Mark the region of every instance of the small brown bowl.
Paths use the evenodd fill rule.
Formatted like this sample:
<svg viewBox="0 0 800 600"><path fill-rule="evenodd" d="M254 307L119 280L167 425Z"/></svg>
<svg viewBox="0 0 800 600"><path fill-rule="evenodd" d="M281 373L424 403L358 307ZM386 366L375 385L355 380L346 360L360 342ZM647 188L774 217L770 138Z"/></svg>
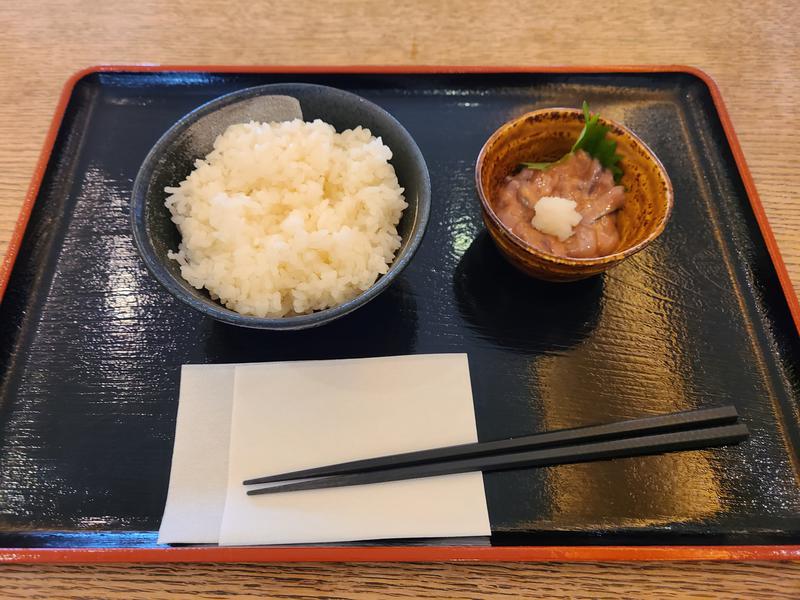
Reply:
<svg viewBox="0 0 800 600"><path fill-rule="evenodd" d="M573 281L597 274L617 265L626 258L642 250L662 233L673 207L673 192L670 180L660 160L637 136L624 126L601 117L599 122L611 128L607 135L617 142L617 153L622 156L620 163L624 173L621 180L626 189L626 203L617 216L621 243L613 254L591 258L572 258L549 255L531 247L503 224L494 212L490 199L494 199L506 176L512 173L521 162L555 161L569 151L584 125L584 115L579 109L551 108L530 112L501 126L486 142L478 157L475 176L483 213L483 219L494 241L507 260L525 273L537 278L552 281Z"/></svg>

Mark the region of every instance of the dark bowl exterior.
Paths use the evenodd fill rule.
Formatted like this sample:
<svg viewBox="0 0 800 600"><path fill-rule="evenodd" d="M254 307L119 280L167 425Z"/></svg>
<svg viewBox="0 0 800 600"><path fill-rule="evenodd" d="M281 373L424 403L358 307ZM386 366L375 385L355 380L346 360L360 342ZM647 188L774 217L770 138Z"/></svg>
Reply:
<svg viewBox="0 0 800 600"><path fill-rule="evenodd" d="M491 236L505 258L524 273L543 280L561 282L575 281L604 272L646 247L663 232L672 210L673 202L672 185L664 167L652 151L632 132L618 123L601 118L601 122L610 127L609 136L617 142L617 152L621 155L624 172L621 183L626 189L626 202L618 217L621 239L619 249L611 255L591 258L573 258L553 256L533 249L506 227L495 214L490 199L494 197L505 179L522 161L555 161L569 151L583 126L583 112L575 109L553 108L533 111L503 125L491 136L482 149L477 160L475 176L484 221Z"/></svg>
<svg viewBox="0 0 800 600"><path fill-rule="evenodd" d="M131 204L131 218L134 241L147 267L161 284L177 298L214 319L242 327L276 330L295 330L319 326L352 312L385 290L410 261L423 238L430 212L430 178L424 158L413 138L397 120L381 108L355 94L321 85L287 83L260 86L231 93L203 105L183 117L162 136L145 158L134 183ZM196 159L204 157L212 150L214 140L230 123L225 122L226 108L248 99L264 95L284 95L296 98L300 103L304 120L322 119L341 131L359 126L366 127L393 151L391 161L408 204L397 228L402 240L390 269L367 290L355 298L338 306L308 314L278 318L264 318L239 314L211 298L205 289L197 290L181 276L178 263L166 257L168 251L177 249L181 237L164 204L166 198L165 187L176 185L190 174Z"/></svg>

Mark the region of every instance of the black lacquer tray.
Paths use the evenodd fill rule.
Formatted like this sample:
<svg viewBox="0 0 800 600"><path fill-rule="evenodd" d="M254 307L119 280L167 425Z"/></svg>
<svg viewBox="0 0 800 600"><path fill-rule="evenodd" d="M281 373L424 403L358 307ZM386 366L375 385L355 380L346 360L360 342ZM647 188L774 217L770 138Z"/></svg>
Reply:
<svg viewBox="0 0 800 600"><path fill-rule="evenodd" d="M7 284L0 308L0 543L0 560L345 560L704 558L798 558L800 536L800 416L800 340L793 316L798 307L716 88L700 71L677 68L577 69L335 68L331 69L107 67L82 71L68 84L3 271ZM482 440L700 407L734 403L752 438L737 447L486 475L485 480L493 535L485 544L406 542L291 548L168 548L155 543L166 494L181 364L339 358L462 351L469 354L479 435ZM325 84L354 92L389 110L414 136L429 165L434 200L428 232L414 260L390 289L362 309L327 326L298 333L247 330L209 320L173 299L147 272L134 247L129 226L129 195L139 164L158 137L182 115L214 97L245 87L287 81ZM526 279L503 261L483 228L473 178L475 159L484 141L500 124L529 110L551 106L578 106L585 98L595 110L630 127L658 154L673 180L676 209L664 235L652 246L605 275L574 284L548 284Z"/></svg>

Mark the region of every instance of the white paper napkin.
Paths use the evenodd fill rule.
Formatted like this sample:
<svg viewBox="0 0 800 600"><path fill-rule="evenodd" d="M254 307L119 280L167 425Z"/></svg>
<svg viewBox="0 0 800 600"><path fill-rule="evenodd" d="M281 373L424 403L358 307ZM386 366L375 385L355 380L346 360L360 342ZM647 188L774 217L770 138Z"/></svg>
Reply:
<svg viewBox="0 0 800 600"><path fill-rule="evenodd" d="M477 441L473 404L466 355L419 355L369 359L275 363L237 366L189 367L183 368L175 453L169 492L159 542L218 542L224 545L332 542L387 538L482 536L491 533L481 473L474 473L379 484L261 496L246 496L242 480L255 476L392 453ZM208 419L208 397L198 401L198 391L214 386L216 392L231 387L228 405L233 407L226 423L223 408ZM228 430L209 445L190 432L209 429ZM226 459L207 460L228 438L230 443ZM203 482L183 471L205 464ZM225 404L224 393L215 400ZM221 494L225 508L219 511ZM220 486L220 471L226 482Z"/></svg>
<svg viewBox="0 0 800 600"><path fill-rule="evenodd" d="M228 463L231 415L233 404L235 365L183 365L181 372L180 394L176 424L176 430L168 494L158 538L158 543L210 543L218 540L225 502L228 477Z"/></svg>

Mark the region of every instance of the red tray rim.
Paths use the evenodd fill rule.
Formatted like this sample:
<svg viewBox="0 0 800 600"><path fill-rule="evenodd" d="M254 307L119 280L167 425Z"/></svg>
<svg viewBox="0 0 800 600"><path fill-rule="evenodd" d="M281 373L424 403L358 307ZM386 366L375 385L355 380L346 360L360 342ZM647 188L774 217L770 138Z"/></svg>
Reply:
<svg viewBox="0 0 800 600"><path fill-rule="evenodd" d="M418 546L261 547L68 548L0 548L0 563L225 562L601 562L614 561L777 561L800 560L800 544L793 545L615 546ZM69 100L75 87L84 78L101 72L162 72L167 71L241 73L420 74L519 73L682 73L696 77L707 86L720 119L746 192L778 277L797 330L800 335L800 305L764 210L718 85L708 73L694 66L678 65L510 66L384 65L311 66L291 65L212 65L105 64L86 67L76 72L66 81L59 98L5 255L0 266L0 301L4 294Z"/></svg>

